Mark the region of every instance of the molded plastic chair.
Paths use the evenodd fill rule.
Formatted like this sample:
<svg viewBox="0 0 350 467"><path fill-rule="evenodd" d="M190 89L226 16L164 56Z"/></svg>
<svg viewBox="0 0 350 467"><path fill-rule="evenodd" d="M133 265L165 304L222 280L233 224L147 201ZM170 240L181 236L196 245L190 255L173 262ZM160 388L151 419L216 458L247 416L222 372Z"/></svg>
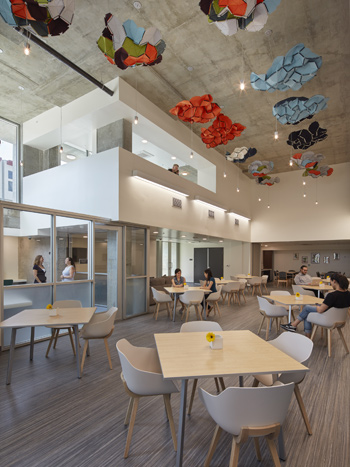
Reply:
<svg viewBox="0 0 350 467"><path fill-rule="evenodd" d="M182 315L182 320L186 314L186 320L185 318L186 323L188 321L190 308L192 306L194 306L196 313L197 319L198 319L202 320L202 316L199 312L199 306L203 300L204 296L204 291L198 290L199 291L193 290L189 291L189 290L182 294L179 298L179 299L184 306L184 311Z"/></svg>
<svg viewBox="0 0 350 467"><path fill-rule="evenodd" d="M301 334L285 332L273 340L269 341L269 343L294 359L306 366L313 350L313 342L307 337ZM304 379L307 372L305 371L298 372L284 373L278 375L277 381L281 381L284 385L291 382L295 383L294 391L306 428L309 435L312 435L311 427L305 408L302 397L300 392L299 385ZM272 374L268 374L266 375L254 375L254 380L253 387L258 386L259 382L266 386L272 386L274 383L274 379Z"/></svg>
<svg viewBox="0 0 350 467"><path fill-rule="evenodd" d="M285 295L283 296L289 295L289 296L291 295L289 291L275 290L273 291L271 291L270 295ZM295 311L299 313L300 309L301 308L297 305L293 305L291 311L291 315L294 321L295 317L294 313ZM283 306L285 309L289 311L289 307L287 304L286 306L279 304L279 306ZM312 294L313 296L315 295L313 294Z"/></svg>
<svg viewBox="0 0 350 467"><path fill-rule="evenodd" d="M124 454L124 458L128 457L135 420L140 397L163 395L164 402L167 415L169 422L172 438L175 452L177 448L176 434L170 400L170 394L178 392L178 389L172 381L168 380L164 380L162 373L158 356L156 349L152 348L136 347L131 344L125 339L120 339L116 345L120 360L122 369L121 378L123 382L126 393L130 396L130 399L124 423L126 426L130 422Z"/></svg>
<svg viewBox="0 0 350 467"><path fill-rule="evenodd" d="M110 369L112 369L112 363L108 343L108 339L112 334L114 330L114 323L118 308L114 307L105 312L95 313L89 323L84 325L80 331L80 337L85 340L81 364L81 372L82 374L90 339L103 339L104 341Z"/></svg>
<svg viewBox="0 0 350 467"><path fill-rule="evenodd" d="M302 295L308 295L314 297L315 295L313 291L311 290L307 290L302 287L299 285L292 284L293 293L296 294L296 293L300 293Z"/></svg>
<svg viewBox="0 0 350 467"><path fill-rule="evenodd" d="M52 343L55 342L53 347L55 350L60 330L63 329L68 331L69 336L74 356L76 353L74 345L72 331L72 329L74 333L74 329L70 326L64 326L66 325L58 326L45 326L52 329L52 333L46 353L46 357L48 357ZM52 306L54 308L80 308L83 306L79 300L61 300L59 301L55 301Z"/></svg>
<svg viewBox="0 0 350 467"><path fill-rule="evenodd" d="M238 279L238 281L240 284L239 294L240 298L242 296L246 304L245 289L246 291L247 280L243 279Z"/></svg>
<svg viewBox="0 0 350 467"><path fill-rule="evenodd" d="M267 284L269 276L267 275L262 275L261 279L262 278L261 284L265 289L266 293L268 293Z"/></svg>
<svg viewBox="0 0 350 467"><path fill-rule="evenodd" d="M180 328L180 332L218 332L223 331L221 327L217 322L203 321L197 321L195 322L184 323ZM190 415L192 408L195 394L198 382L198 379L194 379L192 389L188 411L188 415ZM223 391L225 387L223 378L216 378L215 376L214 380L218 394L220 391L218 379L220 382Z"/></svg>
<svg viewBox="0 0 350 467"><path fill-rule="evenodd" d="M151 287L153 298L156 304L155 311L154 309L153 317L157 320L160 307L161 304L165 302L166 306L168 317L170 317L170 314L169 303L173 303L171 296L163 292L157 290L153 287Z"/></svg>
<svg viewBox="0 0 350 467"><path fill-rule="evenodd" d="M219 285L218 287L217 285L217 292L214 292L208 295L206 299L206 305L207 309L206 312L206 316L208 316L208 310L209 306L213 306L213 310L215 315L217 311L218 313L218 314L221 318L220 310L218 304L219 301L221 297L221 291L223 286Z"/></svg>
<svg viewBox="0 0 350 467"><path fill-rule="evenodd" d="M252 287L252 296L256 291L258 288L261 296L262 294L261 287L262 281L262 277L257 277L249 279L248 280L249 285Z"/></svg>
<svg viewBox="0 0 350 467"><path fill-rule="evenodd" d="M249 437L253 437L258 461L261 457L258 438L264 436L276 467L281 466L274 440L278 437L281 426L285 419L294 387L293 383L285 385L279 383L277 386L270 387L252 388L230 387L220 394L215 396L208 393L204 389L199 389L200 397L209 414L217 424L214 433L204 466L208 467L213 456L221 434L223 430L233 435L230 463L230 467L237 467L240 447Z"/></svg>
<svg viewBox="0 0 350 467"><path fill-rule="evenodd" d="M344 346L347 354L350 353L346 343L344 336L341 329L345 326L349 308L336 308L332 307L327 310L323 313L310 313L307 318L308 322L313 323L313 328L311 336L311 340L313 340L318 327L327 329L328 351L328 357L331 357L331 330L337 329L338 332Z"/></svg>
<svg viewBox="0 0 350 467"><path fill-rule="evenodd" d="M261 297L257 297L259 304L259 310L262 316L262 318L258 332L259 336L265 319L269 320L268 321L266 329L266 333L265 340L267 340L269 335L269 329L271 320L275 319L277 333L279 330L279 325L278 318L288 317L288 313L283 306L272 305L267 299Z"/></svg>
<svg viewBox="0 0 350 467"><path fill-rule="evenodd" d="M228 295L228 305L230 305L232 298L233 304L235 301L235 297L237 302L240 304L239 293L240 287L240 283L238 282L231 282L227 284L226 284L222 287L223 303L224 305L226 300L226 296Z"/></svg>

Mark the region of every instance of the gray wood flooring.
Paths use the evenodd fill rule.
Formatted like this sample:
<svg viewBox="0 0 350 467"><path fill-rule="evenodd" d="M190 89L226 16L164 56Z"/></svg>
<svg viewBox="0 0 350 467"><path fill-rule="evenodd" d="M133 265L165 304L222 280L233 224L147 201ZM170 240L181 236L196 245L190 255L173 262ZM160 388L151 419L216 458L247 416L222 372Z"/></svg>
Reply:
<svg viewBox="0 0 350 467"><path fill-rule="evenodd" d="M141 399L128 460L123 460L126 432L123 423L128 400L120 379L120 366L115 344L118 339L126 338L138 346L154 346L153 332L178 332L181 325L180 321L172 323L162 311L157 322L149 315L117 323L115 331L109 341L114 369L110 370L102 341L91 341L91 355L86 362L82 380L76 379L76 368L68 337L60 338L56 350L51 351L49 359L45 358L47 343L35 344L34 362L29 362L29 347L16 349L11 386L5 386L8 352L3 352L0 357L0 467L34 467L89 466L138 467L175 466L175 455L161 397ZM337 333L333 335L333 357L329 359L321 338L317 336L314 349L309 366L311 370L300 387L314 435L308 436L294 397L290 406L284 429L288 459L283 465L290 467L350 467L349 435L350 431L350 355L346 355ZM196 396L191 417L187 418L185 441L184 465L195 467L203 464L215 426ZM256 297L250 297L246 305L220 306L222 315L219 321L224 329L248 329L256 333L260 320ZM239 465L253 467L273 465L267 447L262 443L263 462L256 461L253 444L250 440L242 447ZM231 438L226 434L221 438L211 466L228 466ZM172 398L172 405L177 428L180 397L176 394ZM214 381L203 380L199 384L215 394ZM226 378L226 385L238 385L238 378ZM350 331L348 323L345 330L346 341L350 342ZM245 384L250 385L253 378L246 378ZM270 338L277 337L274 328Z"/></svg>

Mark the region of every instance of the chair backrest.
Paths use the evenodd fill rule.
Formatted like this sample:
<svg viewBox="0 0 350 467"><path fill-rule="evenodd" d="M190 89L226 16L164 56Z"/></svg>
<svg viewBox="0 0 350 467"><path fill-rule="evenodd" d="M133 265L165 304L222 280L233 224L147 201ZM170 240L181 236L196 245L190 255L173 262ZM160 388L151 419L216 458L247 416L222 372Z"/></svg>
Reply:
<svg viewBox="0 0 350 467"><path fill-rule="evenodd" d="M262 277L253 277L255 278L248 279L248 281L250 285L254 285L261 284L262 282Z"/></svg>
<svg viewBox="0 0 350 467"><path fill-rule="evenodd" d="M217 286L217 292L214 292L210 294L208 298L209 298L210 301L219 300L221 296L221 291L223 286L222 285L218 285L220 286Z"/></svg>
<svg viewBox="0 0 350 467"><path fill-rule="evenodd" d="M78 300L58 300L53 303L53 308L81 308L82 306L81 302Z"/></svg>
<svg viewBox="0 0 350 467"><path fill-rule="evenodd" d="M222 292L226 293L229 292L234 291L238 291L240 288L240 283L238 282L229 282L229 283L224 285L222 288Z"/></svg>
<svg viewBox="0 0 350 467"><path fill-rule="evenodd" d="M230 280L238 280L239 278L239 276L235 275L234 276L230 276Z"/></svg>
<svg viewBox="0 0 350 467"><path fill-rule="evenodd" d="M265 284L267 284L268 278L270 276L266 275L262 275L262 282L260 283Z"/></svg>
<svg viewBox="0 0 350 467"><path fill-rule="evenodd" d="M119 308L112 307L106 312L95 313L92 318L88 324L84 325L81 331L81 336L85 338L94 337L94 338L103 337L107 336L111 331L114 325L115 318Z"/></svg>
<svg viewBox="0 0 350 467"><path fill-rule="evenodd" d="M278 274L278 279L281 280L286 280L287 278L287 273L283 271L280 271Z"/></svg>
<svg viewBox="0 0 350 467"><path fill-rule="evenodd" d="M324 325L326 327L330 327L335 323L339 322L340 323L345 322L347 319L349 308L339 308L331 307L323 313L317 316L319 322L321 320L322 324L318 324L320 325Z"/></svg>
<svg viewBox="0 0 350 467"><path fill-rule="evenodd" d="M292 284L293 292L294 294L299 293L302 295L304 295L315 296L312 290L306 290L302 287L299 285Z"/></svg>
<svg viewBox="0 0 350 467"><path fill-rule="evenodd" d="M136 347L131 344L125 339L121 339L115 344L119 355L124 378L129 389L134 393L140 395L153 395L177 392L177 388L171 380L164 380L162 374L158 356L156 349L152 348Z"/></svg>
<svg viewBox="0 0 350 467"><path fill-rule="evenodd" d="M204 291L198 290L199 291L193 290L188 290L180 297L182 302L186 303L195 302L200 302L203 300L204 296Z"/></svg>
<svg viewBox="0 0 350 467"><path fill-rule="evenodd" d="M191 322L183 323L180 329L180 332L209 332L222 331L222 329L218 322L202 321L195 321Z"/></svg>
<svg viewBox="0 0 350 467"><path fill-rule="evenodd" d="M238 279L238 282L242 283L247 284L247 280L245 279Z"/></svg>
<svg viewBox="0 0 350 467"><path fill-rule="evenodd" d="M275 291L271 291L270 294L273 295L286 295L284 296L288 295L291 295L290 292L286 291L278 290L273 290Z"/></svg>
<svg viewBox="0 0 350 467"><path fill-rule="evenodd" d="M161 301L163 297L164 300L164 293L162 293L153 287L151 287L153 298L156 301Z"/></svg>
<svg viewBox="0 0 350 467"><path fill-rule="evenodd" d="M277 423L281 424L284 422L294 388L294 383L285 385L281 385L270 387L258 387L254 388L248 387L243 388L239 387L229 387L218 395L212 395L200 388L199 395L209 414L219 426L229 433L234 435L238 435L243 427L261 427Z"/></svg>
<svg viewBox="0 0 350 467"><path fill-rule="evenodd" d="M275 317L278 316L282 316L286 314L287 313L284 307L279 305L274 305L272 304L266 299L258 296L257 299L258 299L259 307L260 310L265 312L267 316Z"/></svg>

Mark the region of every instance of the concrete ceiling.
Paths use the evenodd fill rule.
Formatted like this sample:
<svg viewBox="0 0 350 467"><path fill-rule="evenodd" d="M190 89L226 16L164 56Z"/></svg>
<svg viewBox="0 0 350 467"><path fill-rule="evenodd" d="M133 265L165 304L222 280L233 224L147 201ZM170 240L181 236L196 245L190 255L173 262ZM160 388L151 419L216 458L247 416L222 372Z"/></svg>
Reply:
<svg viewBox="0 0 350 467"><path fill-rule="evenodd" d="M256 147L259 153L253 159L273 160L275 164L275 173L298 169L288 167L292 152L286 141L289 132L306 127L311 123L309 119L294 127L278 125L280 140L274 142L275 119L272 114L272 106L279 100L293 96L310 97L318 93L330 98L327 109L315 116L322 127L328 129L328 138L310 149L324 155L326 164L331 165L349 161L350 93L350 54L349 1L339 0L333 8L327 0L283 0L275 12L271 14L263 30L255 33L240 31L232 37L226 37L213 25L209 25L197 2L173 2L169 0L143 0L141 11L134 9L132 1L88 0L76 0L76 12L73 25L62 37L44 38L47 43L99 80L105 83L119 75L131 85L166 112L180 100L209 92L232 120L244 124L247 128L242 135L233 142L217 148L222 154L240 146ZM61 106L94 89L92 85L67 67L33 44L30 57L23 55L24 39L0 19L0 46L3 52L0 56L0 116L16 122L23 122L55 106ZM110 11L122 20L131 18L140 26L148 27L153 25L159 28L167 45L161 64L153 67L140 67L123 71L109 64L95 44L104 26L104 15ZM276 56L283 55L300 41L323 58L323 64L316 77L297 92L278 92L270 93L254 91L249 85L244 93L238 90L241 78L248 84L251 71L265 73ZM193 129L199 134L202 125L198 124ZM239 166L245 171L250 161ZM264 34L271 29L272 35ZM17 86L25 87L22 92Z"/></svg>

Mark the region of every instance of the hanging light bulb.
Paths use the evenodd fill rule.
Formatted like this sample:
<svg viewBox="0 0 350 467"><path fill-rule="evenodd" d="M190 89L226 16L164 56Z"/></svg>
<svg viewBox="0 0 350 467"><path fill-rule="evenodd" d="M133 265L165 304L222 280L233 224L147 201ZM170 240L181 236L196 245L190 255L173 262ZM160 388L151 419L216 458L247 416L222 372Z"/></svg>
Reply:
<svg viewBox="0 0 350 467"><path fill-rule="evenodd" d="M23 167L24 163L23 165L23 160L20 161L20 166Z"/></svg>
<svg viewBox="0 0 350 467"><path fill-rule="evenodd" d="M194 155L193 151L191 151L190 156L191 159L193 159Z"/></svg>
<svg viewBox="0 0 350 467"><path fill-rule="evenodd" d="M225 171L224 170L223 177L226 178L227 176L227 175Z"/></svg>
<svg viewBox="0 0 350 467"><path fill-rule="evenodd" d="M27 42L24 49L24 53L27 57L30 53L30 46L29 42Z"/></svg>
<svg viewBox="0 0 350 467"><path fill-rule="evenodd" d="M135 115L134 120L134 124L137 125L138 123L138 117L139 116Z"/></svg>
<svg viewBox="0 0 350 467"><path fill-rule="evenodd" d="M258 201L261 202L261 198L259 196Z"/></svg>
<svg viewBox="0 0 350 467"><path fill-rule="evenodd" d="M303 180L303 186L307 185L306 184L305 180L304 182Z"/></svg>
<svg viewBox="0 0 350 467"><path fill-rule="evenodd" d="M268 205L267 208L270 209L270 205Z"/></svg>
<svg viewBox="0 0 350 467"><path fill-rule="evenodd" d="M237 189L236 190L238 194L240 192L240 190L237 186Z"/></svg>
<svg viewBox="0 0 350 467"><path fill-rule="evenodd" d="M293 161L294 160L290 159L289 164L291 166L293 166Z"/></svg>
<svg viewBox="0 0 350 467"><path fill-rule="evenodd" d="M316 201L315 204L318 205L318 201Z"/></svg>
<svg viewBox="0 0 350 467"><path fill-rule="evenodd" d="M60 146L59 151L61 155L63 152L63 146Z"/></svg>
<svg viewBox="0 0 350 467"><path fill-rule="evenodd" d="M274 139L277 140L278 140L279 136L277 129L274 133Z"/></svg>
<svg viewBox="0 0 350 467"><path fill-rule="evenodd" d="M305 194L304 192L303 197L306 198L306 193Z"/></svg>
<svg viewBox="0 0 350 467"><path fill-rule="evenodd" d="M245 84L243 80L241 80L240 83L240 89L242 92L245 88Z"/></svg>

